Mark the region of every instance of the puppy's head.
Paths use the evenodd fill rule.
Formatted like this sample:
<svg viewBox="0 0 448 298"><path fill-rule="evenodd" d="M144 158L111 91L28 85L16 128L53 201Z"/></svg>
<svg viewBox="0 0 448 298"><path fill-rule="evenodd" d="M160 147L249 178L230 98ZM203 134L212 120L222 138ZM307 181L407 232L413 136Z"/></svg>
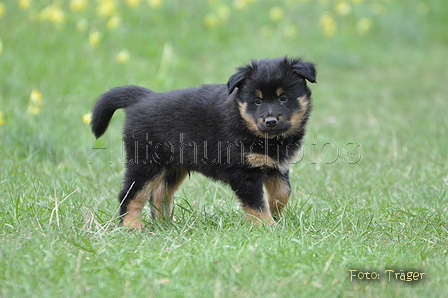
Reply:
<svg viewBox="0 0 448 298"><path fill-rule="evenodd" d="M306 80L312 83L316 83L316 70L314 64L310 62L305 62L300 59L290 59L282 58L255 60L249 65L238 68L238 72L231 76L227 84L229 95L237 88L237 99L241 116L250 130L257 136L272 138L281 135L285 136L292 135L305 125L311 106L311 91L306 84Z"/></svg>

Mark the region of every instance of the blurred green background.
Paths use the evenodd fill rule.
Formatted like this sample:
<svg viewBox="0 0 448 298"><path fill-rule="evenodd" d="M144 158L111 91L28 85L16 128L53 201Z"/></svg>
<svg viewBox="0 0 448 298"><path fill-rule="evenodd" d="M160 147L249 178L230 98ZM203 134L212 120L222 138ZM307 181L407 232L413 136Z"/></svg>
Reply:
<svg viewBox="0 0 448 298"><path fill-rule="evenodd" d="M1 251L0 296L106 296L112 292L135 297L141 287L154 289L147 295L216 296L258 296L256 284L264 284L263 293L268 297L318 294L322 296L373 297L389 291L389 297L441 297L448 292L447 246L448 134L448 2L436 0L243 0L175 1L153 0L17 0L0 1L0 201ZM302 57L317 64L319 84L312 84L314 108L304 143L303 159L291 167L293 195L277 238L276 232L253 231L236 223L242 216L231 191L198 175L193 175L178 194L177 214L192 225L175 227L184 237L178 238L146 217L147 224L156 236L116 234L116 196L120 187L123 164L121 144L122 112L117 112L106 135L95 141L89 129L89 112L100 94L115 86L133 84L160 91L212 83L226 83L237 67L251 60L285 55ZM365 268L374 270L388 266L398 269L413 268L427 271L428 281L407 286L399 283L352 283L347 269ZM130 290L120 282L129 272L115 264L131 264L134 257L121 253L128 250L129 242L161 266L158 272L144 262L135 273L134 280L143 281L149 273L155 280L154 284L141 282ZM231 261L213 259L212 254L227 254L218 247L197 251L197 247L216 240L230 247L241 247L241 251L228 257L242 260L237 271ZM163 257L146 246L148 242L165 249L166 242L183 249L181 254ZM91 269L104 266L116 273L101 278ZM250 270L255 249L260 255L257 274ZM240 281L224 276L214 277L215 270L234 273ZM188 279L207 275L191 288ZM300 256L297 260L284 264L289 255ZM274 263L279 265L274 276L268 272ZM75 278L83 287L66 285ZM92 147L108 147L107 152L96 152ZM65 266L74 270L65 272L53 271ZM187 274L178 268L186 261ZM247 233L249 239L236 237ZM218 214L222 221L209 214Z"/></svg>
<svg viewBox="0 0 448 298"><path fill-rule="evenodd" d="M445 105L442 96L447 75L444 63L448 38L446 14L448 6L442 1L389 1L385 0L319 1L266 1L244 0L224 1L100 0L42 1L20 0L0 3L0 69L0 103L2 134L10 134L20 127L21 131L38 127L37 135L33 132L33 139L48 140L48 146L66 141L58 135L55 124L62 130L73 132L72 146L83 143L88 132L81 124L88 121L88 113L96 98L107 89L118 85L135 84L159 91L211 83L225 83L236 67L253 59L282 56L301 56L317 64L319 84L314 87L316 110L309 130L331 142L339 134L350 134L350 141L357 142L383 125L394 127L394 122L414 118L410 109L431 120ZM26 141L18 150L28 154L34 143ZM383 120L378 110L391 111ZM419 131L419 137L427 128L411 127ZM334 129L328 134L332 140L321 129ZM31 96L34 89L39 102ZM12 145L22 142L19 137ZM35 146L37 151L46 148ZM434 131L439 135L445 131Z"/></svg>

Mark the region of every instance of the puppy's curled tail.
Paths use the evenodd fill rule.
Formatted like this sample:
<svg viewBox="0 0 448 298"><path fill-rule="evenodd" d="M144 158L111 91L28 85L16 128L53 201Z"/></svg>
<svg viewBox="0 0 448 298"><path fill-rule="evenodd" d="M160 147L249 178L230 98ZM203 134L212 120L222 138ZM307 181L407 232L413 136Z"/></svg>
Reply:
<svg viewBox="0 0 448 298"><path fill-rule="evenodd" d="M129 86L116 87L101 95L101 96L96 103L92 111L91 128L96 138L98 138L103 135L107 128L114 113L117 109L126 108L142 100L149 95L154 92L148 89L141 87L131 85Z"/></svg>

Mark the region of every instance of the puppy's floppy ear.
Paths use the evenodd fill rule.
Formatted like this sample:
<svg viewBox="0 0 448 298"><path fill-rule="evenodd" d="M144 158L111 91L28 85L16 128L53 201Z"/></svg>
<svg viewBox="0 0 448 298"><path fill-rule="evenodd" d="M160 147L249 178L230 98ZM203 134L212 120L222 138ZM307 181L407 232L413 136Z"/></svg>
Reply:
<svg viewBox="0 0 448 298"><path fill-rule="evenodd" d="M227 83L228 93L229 95L233 92L236 87L239 87L244 80L245 78L245 69L239 68L239 71L230 77Z"/></svg>
<svg viewBox="0 0 448 298"><path fill-rule="evenodd" d="M306 62L298 61L296 63L292 65L293 70L300 76L305 79L312 83L316 83L316 71L315 64L310 62Z"/></svg>
<svg viewBox="0 0 448 298"><path fill-rule="evenodd" d="M252 59L251 64L247 64L241 67L237 67L237 73L236 73L230 77L228 83L227 82L228 93L229 95L233 92L236 87L240 88L243 82L246 78L250 77L257 67L257 61Z"/></svg>

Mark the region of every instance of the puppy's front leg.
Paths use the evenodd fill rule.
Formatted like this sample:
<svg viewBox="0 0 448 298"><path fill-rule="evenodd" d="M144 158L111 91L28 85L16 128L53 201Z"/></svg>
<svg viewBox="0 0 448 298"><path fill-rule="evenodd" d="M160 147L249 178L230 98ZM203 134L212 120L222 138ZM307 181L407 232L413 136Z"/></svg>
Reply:
<svg viewBox="0 0 448 298"><path fill-rule="evenodd" d="M243 179L235 180L230 183L232 188L235 192L237 196L241 203L243 209L246 213L248 220L256 224L267 223L273 226L274 222L270 210L268 201L264 195L263 190L263 186L261 177L259 178L246 175ZM234 175L238 178L239 175Z"/></svg>
<svg viewBox="0 0 448 298"><path fill-rule="evenodd" d="M268 196L268 200L270 208L271 213L275 219L279 219L281 216L284 208L287 204L289 200L291 193L291 184L290 186L288 171L286 171L283 173L275 170L267 176L263 182Z"/></svg>

